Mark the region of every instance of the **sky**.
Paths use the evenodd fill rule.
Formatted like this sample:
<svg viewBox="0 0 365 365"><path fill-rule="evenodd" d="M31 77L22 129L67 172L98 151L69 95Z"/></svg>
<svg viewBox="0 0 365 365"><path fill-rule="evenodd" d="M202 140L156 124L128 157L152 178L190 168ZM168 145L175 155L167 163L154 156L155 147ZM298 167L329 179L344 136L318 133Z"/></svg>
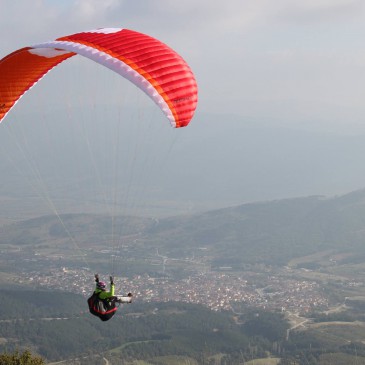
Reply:
<svg viewBox="0 0 365 365"><path fill-rule="evenodd" d="M360 165L363 151L361 138L365 136L365 46L365 2L361 0L228 0L224 3L210 0L102 0L0 0L0 58L19 48L77 32L102 27L123 27L146 33L164 42L181 54L191 67L197 79L199 90L199 102L196 115L191 124L191 144L200 138L213 149L213 140L217 148L204 155L206 175L218 185L212 195L241 191L247 182L247 194L242 193L237 200L245 201L311 194L332 194L365 187L365 172ZM213 160L228 158L236 156L231 168L224 172L230 187L222 188L224 183L221 177L215 180L216 167ZM240 144L239 133L244 133L248 125L251 132L242 139L251 149ZM264 130L265 137L259 137L260 151L255 151L255 138ZM237 174L240 153L243 157L239 170L248 173ZM205 129L209 128L208 137L199 135ZM309 181L310 168L317 174ZM62 70L54 78L63 79ZM205 180L197 185L209 184ZM197 154L199 146L194 145ZM232 141L230 133L235 135Z"/></svg>
<svg viewBox="0 0 365 365"><path fill-rule="evenodd" d="M225 3L206 0L178 2L174 0L139 0L61 0L0 0L0 22L1 26L0 55L4 56L15 49L76 32L101 27L123 27L147 33L163 41L179 52L191 65L199 84L199 110L203 112L230 113L261 120L271 119L270 123L300 124L315 128L333 128L348 132L350 128L365 130L363 93L365 54L363 43L365 31L365 3L361 0L309 0L305 1L287 0L229 0Z"/></svg>

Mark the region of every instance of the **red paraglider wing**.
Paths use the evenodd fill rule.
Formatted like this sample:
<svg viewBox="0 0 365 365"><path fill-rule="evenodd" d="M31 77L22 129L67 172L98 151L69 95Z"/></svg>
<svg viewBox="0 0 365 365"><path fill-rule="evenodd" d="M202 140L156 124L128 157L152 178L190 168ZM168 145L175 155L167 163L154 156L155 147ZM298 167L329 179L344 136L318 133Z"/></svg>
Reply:
<svg viewBox="0 0 365 365"><path fill-rule="evenodd" d="M50 70L63 61L77 54L84 56L105 66L131 81L148 95L163 111L174 127L182 127L187 125L193 117L197 103L197 85L193 74L189 66L176 52L160 41L147 35L126 29L112 28L105 28L62 37L56 40L21 49L0 60L0 122L23 94L28 90Z"/></svg>
<svg viewBox="0 0 365 365"><path fill-rule="evenodd" d="M0 122L25 92L28 90L46 74L50 70L58 64L68 58L74 55L73 53L63 51L49 50L46 52L43 51L44 55L40 56L35 53L36 50L30 47L26 47L11 53L0 61Z"/></svg>

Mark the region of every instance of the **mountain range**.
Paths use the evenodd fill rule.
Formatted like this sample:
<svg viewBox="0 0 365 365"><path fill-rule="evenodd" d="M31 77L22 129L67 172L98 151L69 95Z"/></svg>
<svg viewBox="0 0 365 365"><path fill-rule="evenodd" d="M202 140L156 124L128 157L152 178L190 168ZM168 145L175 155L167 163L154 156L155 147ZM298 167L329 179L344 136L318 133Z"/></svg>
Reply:
<svg viewBox="0 0 365 365"><path fill-rule="evenodd" d="M92 214L81 214L49 215L15 222L2 227L0 244L22 245L28 246L69 244L70 237L74 237L81 247L106 244L110 241L112 233L126 245L131 245L153 251L157 250L164 255L177 258L207 255L218 265L227 265L234 266L252 263L279 264L284 265L294 258L327 251L334 253L346 253L346 260L358 260L363 258L365 254L365 190L359 190L348 194L329 198L318 196L303 197L245 204L200 213L180 215L165 218L147 217L115 216Z"/></svg>

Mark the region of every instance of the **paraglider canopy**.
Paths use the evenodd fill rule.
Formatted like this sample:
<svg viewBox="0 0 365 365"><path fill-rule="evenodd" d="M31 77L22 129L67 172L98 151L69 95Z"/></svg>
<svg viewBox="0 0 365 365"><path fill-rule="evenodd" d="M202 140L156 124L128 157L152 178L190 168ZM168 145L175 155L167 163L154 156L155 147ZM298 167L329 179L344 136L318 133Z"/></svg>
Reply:
<svg viewBox="0 0 365 365"><path fill-rule="evenodd" d="M189 124L194 114L197 103L197 84L191 69L179 54L160 41L147 35L135 31L118 28L102 28L61 37L53 41L35 45L17 50L0 60L0 122L22 96L48 72L53 68L67 59L76 55L84 56L114 71L132 82L149 96L159 107L167 117L173 127L183 127Z"/></svg>

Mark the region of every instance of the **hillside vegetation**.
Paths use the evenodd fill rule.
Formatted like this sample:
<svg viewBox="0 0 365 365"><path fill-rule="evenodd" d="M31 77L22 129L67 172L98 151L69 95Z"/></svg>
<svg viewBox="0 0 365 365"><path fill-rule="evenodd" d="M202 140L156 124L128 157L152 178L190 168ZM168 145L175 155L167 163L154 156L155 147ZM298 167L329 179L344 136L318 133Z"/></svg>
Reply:
<svg viewBox="0 0 365 365"><path fill-rule="evenodd" d="M38 353L49 360L55 360L100 354L113 358L134 359L150 359L160 356L187 356L198 361L204 356L208 357L217 354L223 354L228 358L240 356L246 358L254 356L259 357L269 351L273 341L282 341L285 336L287 325L285 320L281 314L266 313L262 321L258 321L253 314L248 314L248 324L246 328L236 324L229 312L217 313L198 305L177 303L165 303L135 304L121 307L112 320L106 323L102 322L88 313L86 300L80 296L56 292L34 292L30 291L18 292L9 290L4 293L7 299L2 316L0 331L0 350L14 350L21 347L34 349ZM252 321L267 323L254 328ZM251 341L255 341L255 348L251 349Z"/></svg>
<svg viewBox="0 0 365 365"><path fill-rule="evenodd" d="M48 361L58 361L70 359L64 364L96 365L105 362L104 357L111 365L122 364L135 365L137 360L144 364L231 364L238 365L243 363L258 364L286 365L291 364L332 365L363 364L365 357L365 347L360 339L364 339L365 327L355 320L353 326L358 329L349 341L340 334L342 330L337 323L333 323L336 332L327 331L329 324L319 324L307 331L291 331L290 339L286 338L288 323L281 313L273 313L255 310L247 310L235 319L230 312L215 312L198 305L177 303L136 303L122 307L112 320L106 323L88 313L85 298L59 292L17 291L7 290L3 293L7 299L2 315L0 331L0 353L31 349L34 354L39 354ZM351 323L346 324L350 331Z"/></svg>

